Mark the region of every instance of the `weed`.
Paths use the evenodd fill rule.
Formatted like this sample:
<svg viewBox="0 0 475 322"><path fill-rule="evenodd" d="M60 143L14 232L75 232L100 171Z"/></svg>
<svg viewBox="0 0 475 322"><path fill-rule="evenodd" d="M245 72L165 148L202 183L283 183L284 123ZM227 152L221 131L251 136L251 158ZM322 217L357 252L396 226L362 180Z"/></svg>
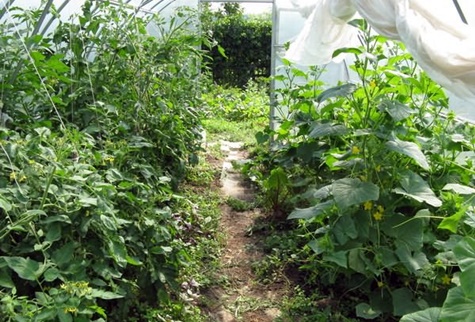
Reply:
<svg viewBox="0 0 475 322"><path fill-rule="evenodd" d="M251 202L232 197L228 197L226 200L226 204L231 207L232 210L238 212L242 212L251 210L255 208L255 206L253 202Z"/></svg>

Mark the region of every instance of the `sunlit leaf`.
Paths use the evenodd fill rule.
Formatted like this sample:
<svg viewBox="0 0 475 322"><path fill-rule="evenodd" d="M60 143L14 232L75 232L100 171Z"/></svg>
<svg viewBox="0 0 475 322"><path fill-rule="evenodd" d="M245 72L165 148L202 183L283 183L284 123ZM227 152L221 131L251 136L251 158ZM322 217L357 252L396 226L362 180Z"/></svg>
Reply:
<svg viewBox="0 0 475 322"><path fill-rule="evenodd" d="M335 204L336 203L332 200L328 200L330 201L323 202L316 205L312 207L299 209L300 208L298 208L291 212L287 219L309 219L323 215L327 214L327 213Z"/></svg>
<svg viewBox="0 0 475 322"><path fill-rule="evenodd" d="M463 237L465 238L455 246L453 251L459 265L462 271L460 275L460 280L465 296L469 297L475 300L475 239L471 237Z"/></svg>
<svg viewBox="0 0 475 322"><path fill-rule="evenodd" d="M475 189L471 187L459 184L455 184L451 183L453 184L447 184L441 189L444 190L449 190L454 192L458 194L465 195L475 194Z"/></svg>
<svg viewBox="0 0 475 322"><path fill-rule="evenodd" d="M4 211L9 211L13 208L12 207L11 203L6 200L6 199L1 196L0 197L0 208L6 210Z"/></svg>
<svg viewBox="0 0 475 322"><path fill-rule="evenodd" d="M387 112L393 119L393 120L397 122L407 118L412 114L416 112L415 111L408 107L408 106L397 101L384 100L384 101L380 103L379 108L382 110Z"/></svg>
<svg viewBox="0 0 475 322"><path fill-rule="evenodd" d="M28 280L35 281L43 273L45 266L41 263L28 258L18 257L3 257L7 264L9 268L16 272L20 278Z"/></svg>
<svg viewBox="0 0 475 322"><path fill-rule="evenodd" d="M361 303L356 306L356 313L358 317L361 317L365 319L374 319L379 316L380 316L382 312L378 310L372 308L369 304L365 303Z"/></svg>
<svg viewBox="0 0 475 322"><path fill-rule="evenodd" d="M415 143L401 140L395 137L386 143L387 148L393 151L406 155L411 158L419 165L425 170L429 170L430 167L425 156L418 145Z"/></svg>
<svg viewBox="0 0 475 322"><path fill-rule="evenodd" d="M409 197L416 200L420 202L424 202L435 207L439 207L442 205L442 201L436 197L435 193L431 189L424 179L417 174L411 171L406 171L401 174L402 179L400 180L403 189L399 188L394 189L393 192Z"/></svg>
<svg viewBox="0 0 475 322"><path fill-rule="evenodd" d="M451 232L456 234L459 223L465 214L466 213L466 209L464 208L459 210L454 214L450 216L443 219L438 226L439 229L445 229L451 231Z"/></svg>
<svg viewBox="0 0 475 322"><path fill-rule="evenodd" d="M350 83L346 84L330 88L322 92L316 99L317 102L320 103L330 98L335 97L346 96L352 93L356 90L356 85L354 84Z"/></svg>
<svg viewBox="0 0 475 322"><path fill-rule="evenodd" d="M119 294L108 291L99 290L97 289L93 289L90 296L107 300L114 299L123 298L124 296Z"/></svg>
<svg viewBox="0 0 475 322"><path fill-rule="evenodd" d="M447 297L443 305L440 318L442 319L440 320L446 322L453 321L475 321L475 299L467 297L464 293L462 287L456 287L449 290Z"/></svg>
<svg viewBox="0 0 475 322"><path fill-rule="evenodd" d="M332 55L332 58L334 58L343 53L349 53L357 55L362 54L362 53L361 49L353 47L343 47L345 48L340 48L334 51Z"/></svg>
<svg viewBox="0 0 475 322"><path fill-rule="evenodd" d="M339 124L325 123L316 122L312 124L311 123L309 137L313 138L317 138L325 136L339 136L347 133L348 129L343 125Z"/></svg>
<svg viewBox="0 0 475 322"><path fill-rule="evenodd" d="M404 315L401 319L400 322L439 322L440 320L441 308L437 307L432 307L427 309Z"/></svg>
<svg viewBox="0 0 475 322"><path fill-rule="evenodd" d="M336 203L338 207L343 208L347 208L353 205L361 204L366 201L379 199L379 188L375 184L368 182L362 182L361 180L354 178L345 178L333 182L332 187L332 193L334 197Z"/></svg>

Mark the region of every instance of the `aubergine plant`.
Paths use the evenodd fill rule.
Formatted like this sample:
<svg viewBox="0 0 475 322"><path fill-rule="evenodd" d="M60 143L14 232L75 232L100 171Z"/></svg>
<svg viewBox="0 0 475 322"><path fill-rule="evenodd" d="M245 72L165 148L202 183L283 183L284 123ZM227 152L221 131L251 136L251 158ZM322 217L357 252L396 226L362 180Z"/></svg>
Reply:
<svg viewBox="0 0 475 322"><path fill-rule="evenodd" d="M321 289L329 289L337 301L351 301L354 305L353 317L386 321L404 316L403 321L469 321L474 313L473 270L473 195L473 175L474 127L458 119L448 108L448 99L441 88L424 74L400 43L394 43L372 33L363 21L354 21L360 28L361 47L340 49L335 55L346 53L355 57L351 69L356 81L325 89L317 77L319 69L302 72L284 60L289 77L281 77L288 85L277 94L280 105L288 108L277 129L259 134L258 139L274 138L272 149L257 159L265 163L265 173L284 172L287 179L286 192L293 196L286 199L295 207L287 219L299 221L295 232L300 241L305 237L303 249L294 251L300 256L299 269L307 275L307 282ZM249 169L265 190L274 176L263 175L262 165ZM298 76L307 81L302 86L293 80Z"/></svg>
<svg viewBox="0 0 475 322"><path fill-rule="evenodd" d="M158 16L139 17L120 6L113 6L106 2L96 3L93 11L92 1L85 1L82 14L67 22L60 22L53 33L44 35L34 33L35 20L41 12L9 8L19 25L2 24L0 85L0 321L103 321L107 319L119 321L143 317L148 307L166 307L178 297L178 273L187 258L185 249L177 234L180 228L173 216L172 205L176 195L175 189L199 150L199 111L196 107L198 94L202 39L193 32L194 16L190 13L180 13L168 23ZM146 30L152 23L161 34L156 37L150 36ZM174 303L173 314L179 316L183 307Z"/></svg>

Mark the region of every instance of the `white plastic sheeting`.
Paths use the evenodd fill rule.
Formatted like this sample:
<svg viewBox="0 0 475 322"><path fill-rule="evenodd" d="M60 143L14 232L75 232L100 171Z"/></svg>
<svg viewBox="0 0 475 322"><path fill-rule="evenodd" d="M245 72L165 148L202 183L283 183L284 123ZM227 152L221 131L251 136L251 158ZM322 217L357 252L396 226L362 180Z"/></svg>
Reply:
<svg viewBox="0 0 475 322"><path fill-rule="evenodd" d="M69 21L73 17L81 13L85 0L52 0L47 1L43 0L0 0L0 23L8 23L15 22L14 16L16 7L24 9L41 9L45 8L45 4L51 3L54 8L59 12L62 20ZM186 6L197 9L199 0L109 0L110 5L123 5L133 13L141 16L152 13L158 13L166 19L173 15L176 9ZM55 17L48 12L43 19L39 21L38 32L42 34L46 34L55 29L58 23ZM106 1L100 0L92 0L93 5Z"/></svg>
<svg viewBox="0 0 475 322"><path fill-rule="evenodd" d="M309 3L313 3L313 12L308 18L304 28L287 53L287 58L303 65L317 65L324 64L332 60L332 52L341 47L350 47L354 45L354 36L357 30L345 22L352 18L351 8L355 9L376 31L389 38L401 40L423 69L437 82L461 98L475 102L475 28L462 22L457 12L452 0L429 1L425 0L292 0L295 5L308 8ZM464 7L473 8L473 4Z"/></svg>

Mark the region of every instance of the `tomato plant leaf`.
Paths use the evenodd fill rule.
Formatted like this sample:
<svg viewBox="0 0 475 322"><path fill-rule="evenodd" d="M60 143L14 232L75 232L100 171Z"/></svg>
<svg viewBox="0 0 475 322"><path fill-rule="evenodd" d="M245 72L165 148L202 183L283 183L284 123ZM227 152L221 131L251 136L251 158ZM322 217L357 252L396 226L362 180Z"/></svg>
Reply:
<svg viewBox="0 0 475 322"><path fill-rule="evenodd" d="M15 286L15 285L9 273L5 268L0 268L0 286L6 288L14 288Z"/></svg>
<svg viewBox="0 0 475 322"><path fill-rule="evenodd" d="M92 289L91 296L107 300L114 299L123 298L124 296L119 294L108 291L101 290L97 289Z"/></svg>
<svg viewBox="0 0 475 322"><path fill-rule="evenodd" d="M39 262L32 260L28 258L18 257L3 257L7 264L9 268L16 272L18 275L20 277L27 280L34 281L42 274L45 268L45 265Z"/></svg>
<svg viewBox="0 0 475 322"><path fill-rule="evenodd" d="M11 203L6 200L6 199L1 196L0 197L0 208L3 209L8 212L9 211L13 208L12 207Z"/></svg>

